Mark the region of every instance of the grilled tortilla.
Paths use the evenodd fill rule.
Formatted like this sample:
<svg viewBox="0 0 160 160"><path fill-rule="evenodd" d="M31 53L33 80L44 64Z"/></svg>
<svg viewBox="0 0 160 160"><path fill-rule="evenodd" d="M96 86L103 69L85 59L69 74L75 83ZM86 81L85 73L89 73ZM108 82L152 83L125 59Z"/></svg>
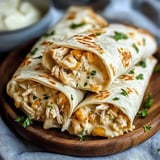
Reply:
<svg viewBox="0 0 160 160"><path fill-rule="evenodd" d="M90 91L95 92L101 91L107 89L116 78L125 72L143 58L153 54L156 51L157 47L156 41L152 35L146 31L141 29L125 25L119 24L111 24L104 28L89 30L83 33L77 34L63 41L56 41L48 46L46 50L44 51L44 55L42 59L42 63L45 68L52 72L50 73L63 83L78 89L86 90Z"/></svg>
<svg viewBox="0 0 160 160"><path fill-rule="evenodd" d="M141 63L138 64L132 68L126 73L117 78L107 90L101 91L98 93L92 93L87 96L76 108L71 117L63 126L63 130L67 130L70 134L79 135L82 133L85 135L99 136L111 138L122 135L127 132L132 131L134 128L133 122L136 115L141 105L144 95L146 89L154 67L157 61L154 57L150 57L142 61L145 61L145 65L140 65Z"/></svg>
<svg viewBox="0 0 160 160"><path fill-rule="evenodd" d="M62 40L82 31L92 28L106 26L108 23L99 16L93 12L90 8L86 7L71 7L61 20L44 35L42 37L33 47L19 67L9 82L7 86L7 91L8 95L14 99L15 107L19 108L25 112L31 119L39 120L44 122L44 128L59 127L64 123L71 114L73 110L83 98L85 93L81 91L62 84L52 77L49 71L44 68L41 63L42 56L45 49L48 45L56 40ZM72 27L78 25L78 24L83 26Z"/></svg>

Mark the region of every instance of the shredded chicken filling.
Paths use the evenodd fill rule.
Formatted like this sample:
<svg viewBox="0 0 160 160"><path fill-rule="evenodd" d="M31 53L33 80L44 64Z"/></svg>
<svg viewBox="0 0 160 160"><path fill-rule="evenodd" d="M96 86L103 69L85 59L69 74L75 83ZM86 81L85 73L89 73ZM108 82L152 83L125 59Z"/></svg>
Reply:
<svg viewBox="0 0 160 160"><path fill-rule="evenodd" d="M108 104L100 104L102 105L97 105L87 106L80 108L75 112L71 118L71 120L68 131L69 131L70 134L80 135L78 134L85 130L87 135L99 136L111 138L117 136L122 135L126 132L133 130L134 126L130 126L128 118L117 108L112 105Z"/></svg>
<svg viewBox="0 0 160 160"><path fill-rule="evenodd" d="M88 51L84 51L76 49L72 49L60 47L49 51L50 52L47 53L52 55L53 56L48 59L52 58L53 60L52 65L50 65L50 69L52 74L53 75L58 79L64 83L71 86L76 88L77 87L82 88L87 90L96 91L102 90L103 87L104 89L104 84L108 81L108 77L104 66L100 60L99 57L92 53ZM49 60L48 60L48 61L52 62Z"/></svg>
<svg viewBox="0 0 160 160"><path fill-rule="evenodd" d="M44 128L50 128L54 126L58 126L63 124L67 117L69 110L69 103L66 97L62 92L52 89L51 89L40 84L32 81L18 82L15 81L13 85L11 85L10 89L10 93L14 93L13 97L15 101L15 105L17 108L21 108L25 113L33 119L41 121L44 121Z"/></svg>

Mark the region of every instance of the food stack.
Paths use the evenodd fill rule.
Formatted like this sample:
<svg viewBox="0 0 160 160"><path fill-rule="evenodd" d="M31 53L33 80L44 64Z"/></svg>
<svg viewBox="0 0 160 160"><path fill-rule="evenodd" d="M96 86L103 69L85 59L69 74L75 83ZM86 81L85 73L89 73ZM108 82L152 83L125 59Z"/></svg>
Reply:
<svg viewBox="0 0 160 160"><path fill-rule="evenodd" d="M36 42L7 85L7 92L10 97L14 99L15 107L21 110L31 119L43 122L43 129L56 128L61 128L61 131L67 131L71 134L76 135L86 135L106 137L111 138L122 135L135 129L133 122L140 107L154 67L157 61L152 55L156 52L157 46L155 38L147 31L143 29L123 24L110 24L105 20L94 12L91 8L74 6L69 9L61 20Z"/></svg>

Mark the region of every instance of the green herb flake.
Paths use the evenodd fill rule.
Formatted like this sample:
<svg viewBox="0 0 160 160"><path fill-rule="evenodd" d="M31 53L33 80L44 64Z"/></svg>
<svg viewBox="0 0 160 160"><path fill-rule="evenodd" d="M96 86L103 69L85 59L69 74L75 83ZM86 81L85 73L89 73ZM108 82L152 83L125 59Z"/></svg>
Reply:
<svg viewBox="0 0 160 160"><path fill-rule="evenodd" d="M139 50L136 44L134 43L133 42L132 46L136 51L138 54Z"/></svg>
<svg viewBox="0 0 160 160"><path fill-rule="evenodd" d="M38 48L33 48L35 49L31 50L30 54L33 55L35 55L38 50Z"/></svg>
<svg viewBox="0 0 160 160"><path fill-rule="evenodd" d="M146 60L144 59L140 61L139 64L141 66L144 68L146 68Z"/></svg>
<svg viewBox="0 0 160 160"><path fill-rule="evenodd" d="M148 109L145 108L145 109L140 110L137 115L139 116L137 117L144 118L148 115Z"/></svg>
<svg viewBox="0 0 160 160"><path fill-rule="evenodd" d="M46 99L51 98L46 94L43 95L43 100L48 100Z"/></svg>
<svg viewBox="0 0 160 160"><path fill-rule="evenodd" d="M15 122L23 122L25 119L25 117L23 116L18 116L15 120Z"/></svg>
<svg viewBox="0 0 160 160"><path fill-rule="evenodd" d="M50 105L47 105L48 108L52 108L54 106Z"/></svg>
<svg viewBox="0 0 160 160"><path fill-rule="evenodd" d="M85 22L80 22L82 23L72 23L70 26L71 29L75 29L81 27L85 25Z"/></svg>
<svg viewBox="0 0 160 160"><path fill-rule="evenodd" d="M143 80L144 78L142 73L141 73L135 77L137 78L135 79L139 80Z"/></svg>
<svg viewBox="0 0 160 160"><path fill-rule="evenodd" d="M144 132L150 131L151 130L151 126L145 125L143 126Z"/></svg>
<svg viewBox="0 0 160 160"><path fill-rule="evenodd" d="M157 147L157 152L160 152L160 146L158 149Z"/></svg>
<svg viewBox="0 0 160 160"><path fill-rule="evenodd" d="M118 101L120 99L117 97L115 97L111 100Z"/></svg>
<svg viewBox="0 0 160 160"><path fill-rule="evenodd" d="M142 39L143 42L144 47L146 44L146 39L144 37L143 40Z"/></svg>
<svg viewBox="0 0 160 160"><path fill-rule="evenodd" d="M128 96L128 94L126 90L122 89L121 88L121 93L119 94L122 94L124 96Z"/></svg>
<svg viewBox="0 0 160 160"><path fill-rule="evenodd" d="M43 57L41 56L37 56L39 57L35 57L32 59L41 59Z"/></svg>
<svg viewBox="0 0 160 160"><path fill-rule="evenodd" d="M19 122L23 124L22 125L24 128L28 126L33 124L33 123L30 117L25 118L24 116L19 116L14 120L19 123Z"/></svg>
<svg viewBox="0 0 160 160"><path fill-rule="evenodd" d="M145 108L149 109L149 107L150 109L153 104L153 97L151 93L149 93L147 99L145 103Z"/></svg>
<svg viewBox="0 0 160 160"><path fill-rule="evenodd" d="M27 117L23 123L22 124L22 125L25 129L26 127L32 125L33 123L30 117Z"/></svg>
<svg viewBox="0 0 160 160"><path fill-rule="evenodd" d="M121 39L125 40L129 38L128 37L126 34L115 31L114 34L113 38L117 41L119 40L123 40Z"/></svg>
<svg viewBox="0 0 160 160"><path fill-rule="evenodd" d="M71 93L71 100L73 100L73 95Z"/></svg>
<svg viewBox="0 0 160 160"><path fill-rule="evenodd" d="M155 66L154 71L155 72L160 72L160 64L159 64Z"/></svg>
<svg viewBox="0 0 160 160"><path fill-rule="evenodd" d="M91 73L92 76L95 76L96 74L96 70L92 70Z"/></svg>
<svg viewBox="0 0 160 160"><path fill-rule="evenodd" d="M84 87L88 85L88 83L86 81L84 84Z"/></svg>
<svg viewBox="0 0 160 160"><path fill-rule="evenodd" d="M52 36L55 34L55 31L53 30L49 32L44 34L45 37Z"/></svg>
<svg viewBox="0 0 160 160"><path fill-rule="evenodd" d="M86 130L83 130L79 133L78 137L79 135L80 141L85 141L86 139Z"/></svg>
<svg viewBox="0 0 160 160"><path fill-rule="evenodd" d="M97 36L101 35L101 33L99 32L97 32L96 35Z"/></svg>
<svg viewBox="0 0 160 160"><path fill-rule="evenodd" d="M134 74L135 73L134 69L133 69L129 71L128 74Z"/></svg>
<svg viewBox="0 0 160 160"><path fill-rule="evenodd" d="M151 93L149 93L145 103L144 104L144 108L143 109L139 111L137 115L142 118L146 117L148 114L149 107L150 109L153 104L153 97Z"/></svg>
<svg viewBox="0 0 160 160"><path fill-rule="evenodd" d="M33 100L36 100L38 97L34 95L33 96Z"/></svg>

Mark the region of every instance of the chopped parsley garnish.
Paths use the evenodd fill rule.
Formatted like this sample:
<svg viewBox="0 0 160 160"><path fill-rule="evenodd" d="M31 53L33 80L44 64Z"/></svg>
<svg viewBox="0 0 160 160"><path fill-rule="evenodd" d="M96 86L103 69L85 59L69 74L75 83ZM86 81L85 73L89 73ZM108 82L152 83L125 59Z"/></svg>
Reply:
<svg viewBox="0 0 160 160"><path fill-rule="evenodd" d="M71 100L73 100L73 95L71 93Z"/></svg>
<svg viewBox="0 0 160 160"><path fill-rule="evenodd" d="M46 94L43 95L43 100L48 100L46 99L51 98Z"/></svg>
<svg viewBox="0 0 160 160"><path fill-rule="evenodd" d="M22 124L22 125L24 128L33 124L33 123L30 117L27 117L23 123Z"/></svg>
<svg viewBox="0 0 160 160"><path fill-rule="evenodd" d="M143 39L143 45L145 46L146 43L146 39L144 37Z"/></svg>
<svg viewBox="0 0 160 160"><path fill-rule="evenodd" d="M19 116L14 120L17 122L23 122L25 119L25 117L23 116Z"/></svg>
<svg viewBox="0 0 160 160"><path fill-rule="evenodd" d="M72 23L70 26L71 29L75 29L81 27L85 25L85 22L80 22L82 23Z"/></svg>
<svg viewBox="0 0 160 160"><path fill-rule="evenodd" d="M115 31L114 34L113 38L117 41L120 40L125 39L123 40L128 39L128 36L126 34L119 32Z"/></svg>
<svg viewBox="0 0 160 160"><path fill-rule="evenodd" d="M160 146L158 149L157 147L157 152L160 152Z"/></svg>
<svg viewBox="0 0 160 160"><path fill-rule="evenodd" d="M25 118L24 116L21 116L17 117L15 121L18 122L22 123L22 125L24 128L33 124L33 123L30 117Z"/></svg>
<svg viewBox="0 0 160 160"><path fill-rule="evenodd" d="M124 96L128 96L128 94L126 90L122 89L121 90L121 94Z"/></svg>
<svg viewBox="0 0 160 160"><path fill-rule="evenodd" d="M139 64L141 66L144 68L146 68L146 60L144 59L140 61Z"/></svg>
<svg viewBox="0 0 160 160"><path fill-rule="evenodd" d="M143 80L144 78L142 73L141 73L135 77L137 78L135 79L139 80Z"/></svg>
<svg viewBox="0 0 160 160"><path fill-rule="evenodd" d="M135 74L134 69L131 70L127 73L131 74L134 74L134 72Z"/></svg>
<svg viewBox="0 0 160 160"><path fill-rule="evenodd" d="M91 75L95 76L96 74L96 70L92 70L91 73Z"/></svg>
<svg viewBox="0 0 160 160"><path fill-rule="evenodd" d="M133 42L132 46L136 51L138 54L139 50L136 44L134 43Z"/></svg>
<svg viewBox="0 0 160 160"><path fill-rule="evenodd" d="M84 84L84 87L87 86L88 83L86 81Z"/></svg>
<svg viewBox="0 0 160 160"><path fill-rule="evenodd" d="M144 105L144 108L143 109L139 111L137 115L142 118L146 117L148 114L149 107L150 109L153 104L153 97L151 93L149 93L146 101Z"/></svg>
<svg viewBox="0 0 160 160"><path fill-rule="evenodd" d="M47 105L48 108L52 108L54 106L50 105Z"/></svg>
<svg viewBox="0 0 160 160"><path fill-rule="evenodd" d="M47 33L44 34L45 37L51 36L55 34L55 33L54 29L53 31L51 31Z"/></svg>
<svg viewBox="0 0 160 160"><path fill-rule="evenodd" d="M38 50L38 48L33 48L35 49L31 50L30 54L32 55L36 55L35 54Z"/></svg>
<svg viewBox="0 0 160 160"><path fill-rule="evenodd" d="M145 108L145 109L140 110L137 115L142 118L146 117L148 114L148 109Z"/></svg>
<svg viewBox="0 0 160 160"><path fill-rule="evenodd" d="M147 99L145 103L145 108L149 109L149 107L150 109L153 104L153 95L150 93L149 92Z"/></svg>
<svg viewBox="0 0 160 160"><path fill-rule="evenodd" d="M33 96L33 100L36 100L38 97L34 95Z"/></svg>
<svg viewBox="0 0 160 160"><path fill-rule="evenodd" d="M117 97L115 97L111 100L118 101L120 99Z"/></svg>
<svg viewBox="0 0 160 160"><path fill-rule="evenodd" d="M151 126L145 125L143 126L144 132L150 131L151 130Z"/></svg>
<svg viewBox="0 0 160 160"><path fill-rule="evenodd" d="M78 137L79 135L80 141L85 141L86 139L86 130L83 130L79 133Z"/></svg>
<svg viewBox="0 0 160 160"><path fill-rule="evenodd" d="M43 57L41 56L37 56L39 57L35 57L32 59L41 59Z"/></svg>
<svg viewBox="0 0 160 160"><path fill-rule="evenodd" d="M154 71L155 72L160 72L160 64L159 64L155 66Z"/></svg>
<svg viewBox="0 0 160 160"><path fill-rule="evenodd" d="M96 34L96 36L102 35L100 34L102 33L98 32L94 34Z"/></svg>

